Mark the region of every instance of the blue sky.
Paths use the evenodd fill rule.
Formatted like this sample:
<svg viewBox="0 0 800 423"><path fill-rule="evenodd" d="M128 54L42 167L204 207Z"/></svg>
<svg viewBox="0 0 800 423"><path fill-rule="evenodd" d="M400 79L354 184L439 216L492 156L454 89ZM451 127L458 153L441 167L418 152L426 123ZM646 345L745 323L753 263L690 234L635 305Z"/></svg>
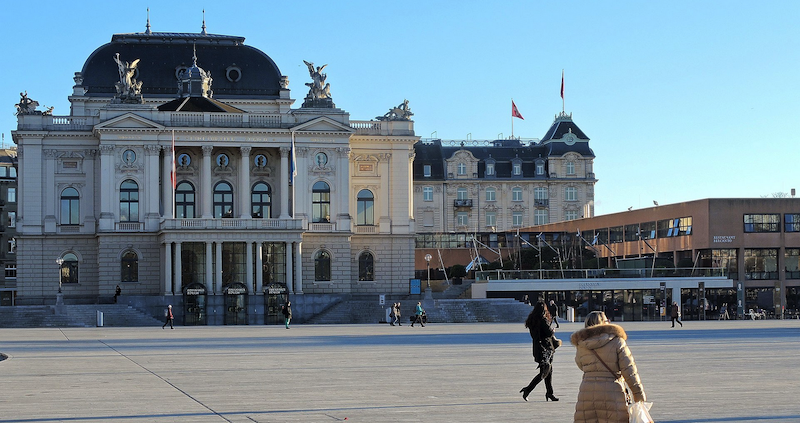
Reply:
<svg viewBox="0 0 800 423"><path fill-rule="evenodd" d="M265 51L289 79L296 108L303 99L309 78L303 60L325 65L334 102L355 120L369 120L407 99L414 114L417 135L427 138L487 140L511 136L510 102L512 97L525 120L514 120L514 136L541 138L563 106L559 93L562 68L566 76L566 110L590 139L595 155L597 215L639 208L706 198L767 196L800 187L800 149L794 127L800 114L800 1L503 1L308 2L242 1L236 3L201 1L162 1L149 5L153 32L199 32L204 8L208 33L244 36L247 44ZM0 128L8 145L16 122L13 107L23 90L57 115L68 115L72 78L93 50L110 41L113 33L144 32L147 3L95 1L73 2L38 1L7 3L0 17L3 65L0 93L7 111L0 114Z"/></svg>

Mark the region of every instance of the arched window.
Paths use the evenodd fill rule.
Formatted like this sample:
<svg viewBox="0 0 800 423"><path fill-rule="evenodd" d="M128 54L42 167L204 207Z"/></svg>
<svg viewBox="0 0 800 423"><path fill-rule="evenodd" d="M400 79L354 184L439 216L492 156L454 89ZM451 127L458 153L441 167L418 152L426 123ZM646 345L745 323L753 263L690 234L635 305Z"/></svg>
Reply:
<svg viewBox="0 0 800 423"><path fill-rule="evenodd" d="M269 185L263 182L258 182L253 187L251 195L252 218L271 218L271 198Z"/></svg>
<svg viewBox="0 0 800 423"><path fill-rule="evenodd" d="M121 261L121 273L120 282L138 282L138 258L137 253L131 250L127 250L122 254Z"/></svg>
<svg viewBox="0 0 800 423"><path fill-rule="evenodd" d="M62 225L79 225L79 200L80 202L78 191L74 188L69 188L63 189L61 196L61 212L60 221Z"/></svg>
<svg viewBox="0 0 800 423"><path fill-rule="evenodd" d="M363 252L359 257L359 281L374 281L374 260L373 255L369 252Z"/></svg>
<svg viewBox="0 0 800 423"><path fill-rule="evenodd" d="M365 189L360 191L357 196L357 225L374 225L374 198L371 191Z"/></svg>
<svg viewBox="0 0 800 423"><path fill-rule="evenodd" d="M314 261L315 267L315 281L331 281L331 263L330 254L326 251L323 250L316 253Z"/></svg>
<svg viewBox="0 0 800 423"><path fill-rule="evenodd" d="M215 218L233 218L233 194L231 185L226 182L220 182L215 185L213 197L214 215Z"/></svg>
<svg viewBox="0 0 800 423"><path fill-rule="evenodd" d="M176 218L182 219L191 218L195 218L195 190L192 184L184 181L177 185L175 193L176 197L175 201L176 203Z"/></svg>
<svg viewBox="0 0 800 423"><path fill-rule="evenodd" d="M313 185L312 192L312 223L330 223L330 187L325 181L318 181Z"/></svg>
<svg viewBox="0 0 800 423"><path fill-rule="evenodd" d="M120 209L119 220L122 222L139 222L139 199L138 184L134 181L129 179L122 182L120 186Z"/></svg>
<svg viewBox="0 0 800 423"><path fill-rule="evenodd" d="M61 258L60 270L61 280L62 284L74 283L78 283L78 260L76 255L72 253L65 253Z"/></svg>

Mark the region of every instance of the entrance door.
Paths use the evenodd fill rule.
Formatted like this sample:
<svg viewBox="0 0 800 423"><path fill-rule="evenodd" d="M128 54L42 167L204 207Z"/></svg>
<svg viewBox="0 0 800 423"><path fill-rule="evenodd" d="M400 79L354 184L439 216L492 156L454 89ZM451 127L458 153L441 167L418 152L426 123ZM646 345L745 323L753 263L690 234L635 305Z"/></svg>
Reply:
<svg viewBox="0 0 800 423"><path fill-rule="evenodd" d="M225 310L224 325L243 325L247 324L247 289L245 285L241 283L236 282L230 284L224 289L225 301Z"/></svg>
<svg viewBox="0 0 800 423"><path fill-rule="evenodd" d="M265 324L270 325L279 325L284 323L284 318L281 311L281 306L285 304L288 300L288 296L286 286L282 284L273 283L266 288L264 297L266 302L265 307Z"/></svg>
<svg viewBox="0 0 800 423"><path fill-rule="evenodd" d="M205 286L199 283L192 283L184 288L184 325L206 325L206 290Z"/></svg>

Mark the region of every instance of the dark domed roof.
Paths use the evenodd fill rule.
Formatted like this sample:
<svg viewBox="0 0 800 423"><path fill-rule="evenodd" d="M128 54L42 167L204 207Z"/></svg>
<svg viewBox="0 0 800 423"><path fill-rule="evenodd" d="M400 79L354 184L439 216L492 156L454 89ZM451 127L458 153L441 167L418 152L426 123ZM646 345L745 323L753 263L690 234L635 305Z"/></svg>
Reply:
<svg viewBox="0 0 800 423"><path fill-rule="evenodd" d="M118 52L121 61L130 62L139 59L135 79L142 82L142 93L145 98L151 97L176 98L178 91L178 73L192 66L193 46L196 50L198 64L213 77L212 89L216 98L277 98L280 94L281 72L271 58L258 49L244 45L244 37L209 34L179 33L132 33L112 35L112 41L95 50L86 61L82 69L83 85L87 90L86 96L110 97L116 93L115 85L119 80L118 66L113 59Z"/></svg>

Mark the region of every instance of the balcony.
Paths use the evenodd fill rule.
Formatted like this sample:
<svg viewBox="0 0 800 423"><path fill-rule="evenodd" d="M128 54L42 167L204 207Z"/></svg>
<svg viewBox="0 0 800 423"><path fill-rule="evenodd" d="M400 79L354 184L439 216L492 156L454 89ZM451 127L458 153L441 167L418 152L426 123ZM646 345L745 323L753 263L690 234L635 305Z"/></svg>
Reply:
<svg viewBox="0 0 800 423"><path fill-rule="evenodd" d="M374 234L378 233L379 226L369 225L361 225L359 226L355 226L355 233L360 234Z"/></svg>
<svg viewBox="0 0 800 423"><path fill-rule="evenodd" d="M459 207L472 207L473 205L472 199L455 199L454 202L454 207L458 208Z"/></svg>
<svg viewBox="0 0 800 423"><path fill-rule="evenodd" d="M549 199L534 199L534 203L535 207L548 207L549 205Z"/></svg>
<svg viewBox="0 0 800 423"><path fill-rule="evenodd" d="M166 220L161 223L161 230L232 230L300 230L302 227L302 219L208 219L196 218L194 219L170 219Z"/></svg>
<svg viewBox="0 0 800 423"><path fill-rule="evenodd" d="M140 232L144 231L144 222L117 222L116 225L116 232Z"/></svg>

